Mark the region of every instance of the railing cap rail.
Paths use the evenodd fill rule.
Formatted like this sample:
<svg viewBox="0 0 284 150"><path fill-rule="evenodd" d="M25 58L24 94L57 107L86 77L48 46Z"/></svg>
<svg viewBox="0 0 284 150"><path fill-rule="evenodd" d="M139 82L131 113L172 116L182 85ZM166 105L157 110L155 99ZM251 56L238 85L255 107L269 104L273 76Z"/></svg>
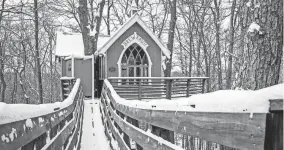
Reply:
<svg viewBox="0 0 284 150"><path fill-rule="evenodd" d="M209 79L209 77L108 77L108 79Z"/></svg>

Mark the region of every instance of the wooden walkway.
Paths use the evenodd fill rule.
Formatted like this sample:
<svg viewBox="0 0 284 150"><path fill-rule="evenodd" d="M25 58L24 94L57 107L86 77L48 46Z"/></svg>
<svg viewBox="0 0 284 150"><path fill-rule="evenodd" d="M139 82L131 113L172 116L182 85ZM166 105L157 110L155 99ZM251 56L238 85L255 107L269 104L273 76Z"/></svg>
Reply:
<svg viewBox="0 0 284 150"><path fill-rule="evenodd" d="M97 99L94 100L85 100L84 103L84 115L83 122L82 135L81 146L81 150L111 150L109 143L106 137L105 138L104 127L101 120L101 115L99 109L99 100Z"/></svg>

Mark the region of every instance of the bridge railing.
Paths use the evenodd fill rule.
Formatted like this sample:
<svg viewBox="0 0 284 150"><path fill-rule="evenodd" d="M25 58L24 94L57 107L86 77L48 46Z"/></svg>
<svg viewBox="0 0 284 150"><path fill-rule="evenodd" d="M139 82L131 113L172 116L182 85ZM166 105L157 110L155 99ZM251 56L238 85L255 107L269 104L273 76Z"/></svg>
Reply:
<svg viewBox="0 0 284 150"><path fill-rule="evenodd" d="M51 150L64 149L79 149L80 145L82 125L83 108L83 95L82 88L80 85L80 79L77 79L75 84L75 81L71 79L62 79L65 80L71 80L69 81L62 81L70 83L64 88L71 88L67 98L62 102L58 102L53 104L31 105L21 105L21 107L17 107L16 108L17 104L6 104L8 108L12 108L11 112L6 117L2 114L0 114L0 124L0 134L1 138L0 143L0 149L7 150L19 149L24 150L53 149ZM26 109L25 111L17 110L23 116L17 119L17 115L13 114L17 109ZM6 120L13 120L10 122L4 121ZM27 112L29 108L33 109ZM35 113L31 113L34 111Z"/></svg>
<svg viewBox="0 0 284 150"><path fill-rule="evenodd" d="M194 94L204 93L204 87L205 81L209 77L110 77L108 78L117 93L123 98L130 99L157 99L166 98L168 99L180 97L188 97Z"/></svg>
<svg viewBox="0 0 284 150"><path fill-rule="evenodd" d="M138 149L136 150L149 149L157 149L172 150L183 149L183 146L177 146L181 143L180 139L174 139L178 134L188 138L195 139L190 141L192 147L189 149L200 150L206 150L210 149L219 150L232 150L236 149L249 150L275 150L283 147L283 109L277 108L277 115L275 112L265 113L250 113L246 112L242 113L204 112L179 111L165 110L159 110L144 108L131 107L125 103L126 100L120 97L108 80L105 80L102 91L100 110L102 114L102 120L105 127L105 132L107 136L112 142L110 143L116 143L123 150ZM277 119L275 124L272 118ZM283 105L283 100L279 100Z"/></svg>

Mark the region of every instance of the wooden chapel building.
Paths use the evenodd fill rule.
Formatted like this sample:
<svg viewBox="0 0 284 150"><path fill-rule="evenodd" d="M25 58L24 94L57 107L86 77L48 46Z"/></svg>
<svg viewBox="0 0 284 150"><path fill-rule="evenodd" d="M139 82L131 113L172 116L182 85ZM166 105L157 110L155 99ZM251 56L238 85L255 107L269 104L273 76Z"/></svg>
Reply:
<svg viewBox="0 0 284 150"><path fill-rule="evenodd" d="M71 34L57 33L57 38L56 55L61 58L62 68L62 77L67 77L80 78L82 83L83 89L85 96L99 96L103 80L109 77L159 77L163 76L163 71L162 64L165 57L170 57L170 52L162 43L158 38L146 25L136 12L132 17L127 20L112 36L106 36L100 35L98 39L98 51L94 54L90 56L85 56L83 42L81 34Z"/></svg>

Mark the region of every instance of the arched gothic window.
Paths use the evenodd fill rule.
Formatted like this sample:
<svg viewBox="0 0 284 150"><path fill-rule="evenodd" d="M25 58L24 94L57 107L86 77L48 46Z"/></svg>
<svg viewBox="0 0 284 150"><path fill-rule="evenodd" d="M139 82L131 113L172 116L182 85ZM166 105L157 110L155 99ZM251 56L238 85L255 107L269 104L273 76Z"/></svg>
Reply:
<svg viewBox="0 0 284 150"><path fill-rule="evenodd" d="M135 43L133 44L127 48L122 57L121 62L121 77L148 77L148 69L149 65L147 56L145 52L138 44Z"/></svg>

